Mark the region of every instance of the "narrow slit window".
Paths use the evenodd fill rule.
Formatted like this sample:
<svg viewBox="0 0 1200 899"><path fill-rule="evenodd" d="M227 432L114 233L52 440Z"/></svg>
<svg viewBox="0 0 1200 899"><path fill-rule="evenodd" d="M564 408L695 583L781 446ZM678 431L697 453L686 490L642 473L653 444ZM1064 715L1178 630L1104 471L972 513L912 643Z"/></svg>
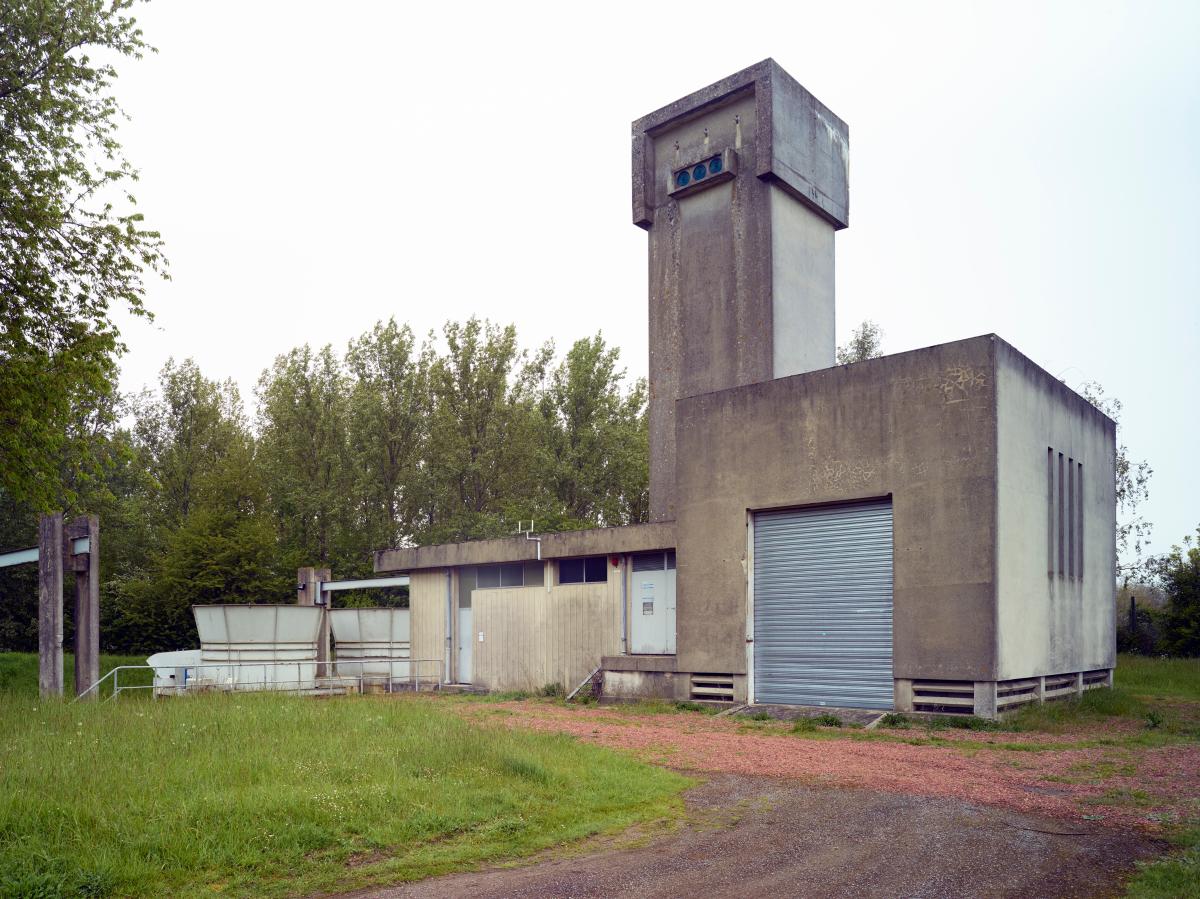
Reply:
<svg viewBox="0 0 1200 899"><path fill-rule="evenodd" d="M1057 571L1059 576L1063 576L1065 572L1065 514L1064 453L1058 453L1058 480L1057 503L1058 508L1057 535L1058 564Z"/></svg>
<svg viewBox="0 0 1200 899"><path fill-rule="evenodd" d="M1075 465L1073 459L1068 458L1067 462L1068 480L1067 488L1068 494L1067 512L1068 564L1067 571L1068 577L1073 579L1076 575L1075 559L1076 541L1075 543L1076 504Z"/></svg>
<svg viewBox="0 0 1200 899"><path fill-rule="evenodd" d="M1077 514L1076 538L1077 542L1077 569L1078 575L1082 580L1084 573L1084 522L1083 499L1083 478L1082 463L1077 463L1076 484L1077 500L1076 498Z"/></svg>
<svg viewBox="0 0 1200 899"><path fill-rule="evenodd" d="M1055 484L1054 471L1054 450L1048 447L1047 452L1047 557L1047 575L1053 577L1055 566L1054 537L1055 517L1054 488Z"/></svg>

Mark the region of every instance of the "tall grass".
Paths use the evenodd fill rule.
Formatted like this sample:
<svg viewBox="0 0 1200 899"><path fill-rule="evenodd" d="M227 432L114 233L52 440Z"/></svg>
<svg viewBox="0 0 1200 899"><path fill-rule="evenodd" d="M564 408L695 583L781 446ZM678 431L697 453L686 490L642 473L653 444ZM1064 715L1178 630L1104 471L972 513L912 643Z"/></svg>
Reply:
<svg viewBox="0 0 1200 899"><path fill-rule="evenodd" d="M0 692L34 697L38 695L39 660L37 653L0 653ZM100 673L102 677L117 666L124 665L144 666L147 657L138 656L102 654L100 658ZM152 673L148 670L121 672L120 679L122 686L139 684L148 686L152 681ZM64 653L64 669L63 682L65 695L72 696L74 692L74 654ZM134 696L148 696L149 690L136 690L127 693L123 691L122 699ZM112 687L111 680L101 687L102 697L111 695Z"/></svg>
<svg viewBox="0 0 1200 899"><path fill-rule="evenodd" d="M1115 685L1136 694L1181 698L1200 701L1200 659L1150 657L1127 654L1120 654L1115 672Z"/></svg>
<svg viewBox="0 0 1200 899"><path fill-rule="evenodd" d="M424 699L353 698L322 700L266 695L204 695L152 702L82 704L44 701L0 693L0 896L120 895L286 895L426 876L532 851L670 813L685 782L677 775L565 736L476 726Z"/></svg>

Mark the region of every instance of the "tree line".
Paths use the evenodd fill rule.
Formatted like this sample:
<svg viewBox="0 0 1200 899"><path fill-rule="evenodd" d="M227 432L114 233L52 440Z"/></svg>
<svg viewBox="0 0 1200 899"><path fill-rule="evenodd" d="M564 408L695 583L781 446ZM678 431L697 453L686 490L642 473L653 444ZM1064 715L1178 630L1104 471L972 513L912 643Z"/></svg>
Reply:
<svg viewBox="0 0 1200 899"><path fill-rule="evenodd" d="M521 348L515 328L474 319L452 323L418 343L410 327L388 319L350 342L344 352L304 345L281 355L261 374L249 411L235 383L208 378L192 360L167 362L155 386L86 411L71 425L90 446L90 465L66 464L61 500L69 513L82 510L101 515L102 645L109 651L146 652L194 644L191 606L200 602L294 602L297 566L329 566L337 577L364 577L372 572L371 553L379 549L513 534L519 520L535 520L541 532L646 521L648 509L647 390L643 380L628 380L618 352L599 335L578 340L559 358L550 342L533 350ZM0 650L36 649L36 573L26 568L0 571ZM0 547L30 545L36 532L36 505L0 489Z"/></svg>

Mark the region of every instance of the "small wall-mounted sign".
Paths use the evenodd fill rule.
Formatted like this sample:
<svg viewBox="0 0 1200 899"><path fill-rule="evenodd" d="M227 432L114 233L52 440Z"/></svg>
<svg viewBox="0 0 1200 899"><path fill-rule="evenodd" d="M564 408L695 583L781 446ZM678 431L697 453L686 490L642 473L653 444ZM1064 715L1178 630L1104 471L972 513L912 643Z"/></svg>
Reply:
<svg viewBox="0 0 1200 899"><path fill-rule="evenodd" d="M484 643L484 632L479 630L478 635L478 642L482 643L483 641Z"/></svg>
<svg viewBox="0 0 1200 899"><path fill-rule="evenodd" d="M654 604L651 600L650 602L643 602L643 615L654 615Z"/></svg>

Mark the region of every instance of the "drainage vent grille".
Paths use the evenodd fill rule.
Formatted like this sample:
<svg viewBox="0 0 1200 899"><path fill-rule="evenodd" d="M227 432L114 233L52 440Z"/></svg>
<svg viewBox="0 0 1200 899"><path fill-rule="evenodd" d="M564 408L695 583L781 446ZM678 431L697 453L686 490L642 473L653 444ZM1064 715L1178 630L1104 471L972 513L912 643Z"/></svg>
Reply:
<svg viewBox="0 0 1200 899"><path fill-rule="evenodd" d="M733 676L725 674L704 674L692 673L691 678L690 697L697 700L722 701L732 702L734 698Z"/></svg>
<svg viewBox="0 0 1200 899"><path fill-rule="evenodd" d="M1102 687L1107 687L1109 684L1109 669L1101 669L1099 670L1087 671L1083 673L1083 686L1085 690Z"/></svg>
<svg viewBox="0 0 1200 899"><path fill-rule="evenodd" d="M1045 683L1044 698L1048 700L1074 695L1077 687L1077 675L1073 674L1056 675L1046 676Z"/></svg>
<svg viewBox="0 0 1200 899"><path fill-rule="evenodd" d="M972 714L974 710L974 683L970 681L913 681L912 686L914 711L935 712L946 714Z"/></svg>
<svg viewBox="0 0 1200 899"><path fill-rule="evenodd" d="M997 683L997 709L1007 709L1037 701L1040 683L1038 678L1002 681Z"/></svg>

